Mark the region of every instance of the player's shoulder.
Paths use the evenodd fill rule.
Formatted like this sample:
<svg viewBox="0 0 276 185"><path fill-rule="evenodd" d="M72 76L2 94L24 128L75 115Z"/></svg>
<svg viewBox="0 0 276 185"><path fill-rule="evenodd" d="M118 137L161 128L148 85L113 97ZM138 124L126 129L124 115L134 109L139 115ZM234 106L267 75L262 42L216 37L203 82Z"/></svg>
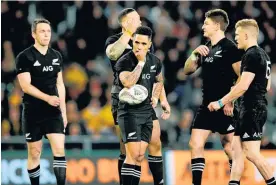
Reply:
<svg viewBox="0 0 276 185"><path fill-rule="evenodd" d="M61 58L61 53L58 51L52 48L48 48L49 51L48 52L51 56Z"/></svg>
<svg viewBox="0 0 276 185"><path fill-rule="evenodd" d="M223 47L228 48L237 48L237 46L234 41L230 39L225 37L222 43Z"/></svg>
<svg viewBox="0 0 276 185"><path fill-rule="evenodd" d="M115 34L111 36L110 36L106 39L106 43L110 43L115 42L121 37L122 33L117 33L119 34Z"/></svg>
<svg viewBox="0 0 276 185"><path fill-rule="evenodd" d="M34 46L31 46L27 48L20 52L16 57L17 60L19 60L23 58L26 59L24 58L29 58L32 54L32 47Z"/></svg>
<svg viewBox="0 0 276 185"><path fill-rule="evenodd" d="M160 62L160 60L154 53L150 52L148 52L148 56L149 56L151 60L153 60L157 62Z"/></svg>
<svg viewBox="0 0 276 185"><path fill-rule="evenodd" d="M259 56L263 53L262 49L257 46L253 46L249 48L248 48L245 53L246 56Z"/></svg>
<svg viewBox="0 0 276 185"><path fill-rule="evenodd" d="M130 60L134 59L135 56L133 52L132 51L132 50L128 52L123 55L119 58L117 62L118 62L126 60Z"/></svg>

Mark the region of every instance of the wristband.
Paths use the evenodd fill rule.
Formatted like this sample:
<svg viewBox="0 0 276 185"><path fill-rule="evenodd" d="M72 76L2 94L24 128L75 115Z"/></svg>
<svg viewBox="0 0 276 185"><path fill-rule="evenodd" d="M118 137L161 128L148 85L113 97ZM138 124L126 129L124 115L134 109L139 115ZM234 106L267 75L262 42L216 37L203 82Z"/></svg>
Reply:
<svg viewBox="0 0 276 185"><path fill-rule="evenodd" d="M130 37L132 37L133 33L128 30L125 30L126 33L129 34Z"/></svg>
<svg viewBox="0 0 276 185"><path fill-rule="evenodd" d="M224 106L221 99L217 101L219 102L218 103L221 109L223 106Z"/></svg>

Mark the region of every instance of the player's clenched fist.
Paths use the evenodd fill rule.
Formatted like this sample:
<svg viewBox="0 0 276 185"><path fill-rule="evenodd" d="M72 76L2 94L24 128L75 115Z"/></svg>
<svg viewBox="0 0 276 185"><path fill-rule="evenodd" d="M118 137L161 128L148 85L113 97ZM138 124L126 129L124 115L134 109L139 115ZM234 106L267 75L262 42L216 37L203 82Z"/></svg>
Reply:
<svg viewBox="0 0 276 185"><path fill-rule="evenodd" d="M50 96L47 101L47 103L51 105L51 106L55 106L55 107L59 106L60 102L60 101L59 97L55 96Z"/></svg>
<svg viewBox="0 0 276 185"><path fill-rule="evenodd" d="M204 45L201 45L197 47L193 52L195 54L200 54L202 56L207 56L209 52L209 48L208 47Z"/></svg>

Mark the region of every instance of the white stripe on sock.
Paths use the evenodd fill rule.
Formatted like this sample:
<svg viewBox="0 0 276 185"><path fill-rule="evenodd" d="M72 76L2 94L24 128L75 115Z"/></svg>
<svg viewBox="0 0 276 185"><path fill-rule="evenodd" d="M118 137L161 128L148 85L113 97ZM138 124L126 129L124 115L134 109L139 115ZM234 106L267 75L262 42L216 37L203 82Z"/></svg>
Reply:
<svg viewBox="0 0 276 185"><path fill-rule="evenodd" d="M159 161L155 160L148 160L148 162L162 162L164 160L157 160Z"/></svg>
<svg viewBox="0 0 276 185"><path fill-rule="evenodd" d="M197 165L204 165L205 167L205 163L195 163L193 164L192 165L192 166Z"/></svg>
<svg viewBox="0 0 276 185"><path fill-rule="evenodd" d="M203 171L203 169L192 169L192 171Z"/></svg>
<svg viewBox="0 0 276 185"><path fill-rule="evenodd" d="M41 171L35 171L37 172L30 173L29 176L32 177L38 174L39 176L40 172Z"/></svg>
<svg viewBox="0 0 276 185"><path fill-rule="evenodd" d="M63 168L67 168L67 165L53 165L53 168L58 168L59 167Z"/></svg>
<svg viewBox="0 0 276 185"><path fill-rule="evenodd" d="M273 183L276 182L276 179L275 179L271 182L267 183L268 185Z"/></svg>
<svg viewBox="0 0 276 185"><path fill-rule="evenodd" d="M128 173L129 173L129 172L137 175L141 175L141 172L137 171L133 169L121 169L121 172Z"/></svg>

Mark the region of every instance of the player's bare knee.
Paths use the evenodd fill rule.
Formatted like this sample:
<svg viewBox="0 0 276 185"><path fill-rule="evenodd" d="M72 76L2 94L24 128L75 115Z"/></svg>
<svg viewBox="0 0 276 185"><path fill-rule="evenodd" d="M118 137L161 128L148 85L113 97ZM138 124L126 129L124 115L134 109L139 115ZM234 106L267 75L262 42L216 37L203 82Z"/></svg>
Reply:
<svg viewBox="0 0 276 185"><path fill-rule="evenodd" d="M224 145L224 150L226 154L228 157L232 157L233 155L233 151L231 145L231 143L228 143Z"/></svg>
<svg viewBox="0 0 276 185"><path fill-rule="evenodd" d="M56 148L52 149L53 151L54 156L59 157L66 155L65 154L64 148L62 147L60 148Z"/></svg>
<svg viewBox="0 0 276 185"><path fill-rule="evenodd" d="M193 140L190 140L189 142L189 146L191 150L199 151L204 150L204 146L202 145L198 142Z"/></svg>
<svg viewBox="0 0 276 185"><path fill-rule="evenodd" d="M33 147L29 150L28 157L28 158L32 160L32 161L36 161L40 159L41 153L41 149L37 147Z"/></svg>
<svg viewBox="0 0 276 185"><path fill-rule="evenodd" d="M259 156L258 152L254 151L251 151L246 148L244 149L244 153L246 157L249 161L254 162L257 160L258 160L258 154Z"/></svg>
<svg viewBox="0 0 276 185"><path fill-rule="evenodd" d="M151 140L150 145L149 143L149 147L151 147L151 148L156 150L161 148L161 142L160 137L157 139Z"/></svg>
<svg viewBox="0 0 276 185"><path fill-rule="evenodd" d="M138 158L137 163L141 163L144 159L145 154L140 154Z"/></svg>

